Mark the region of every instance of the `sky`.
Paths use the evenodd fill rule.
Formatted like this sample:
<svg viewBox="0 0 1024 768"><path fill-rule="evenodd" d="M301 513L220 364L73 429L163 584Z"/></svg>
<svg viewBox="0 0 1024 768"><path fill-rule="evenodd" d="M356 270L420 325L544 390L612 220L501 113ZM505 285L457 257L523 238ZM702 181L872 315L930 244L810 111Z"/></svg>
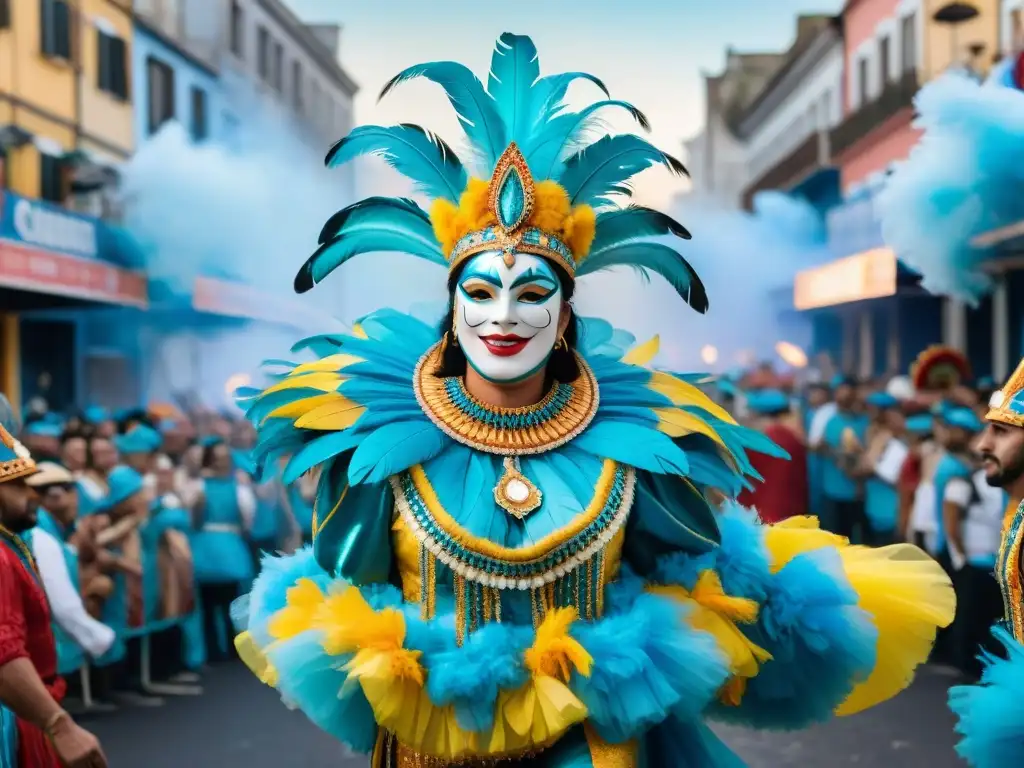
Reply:
<svg viewBox="0 0 1024 768"><path fill-rule="evenodd" d="M411 121L436 130L456 146L460 131L440 88L424 81L407 83L378 105L377 95L387 79L410 65L437 60L455 60L466 64L485 80L494 42L503 31L531 35L538 47L542 74L582 70L603 78L614 98L631 101L652 121L652 140L657 146L687 162L682 142L701 131L704 112L703 73L721 72L728 46L743 52L786 50L794 38L797 13L837 13L844 0L581 0L514 0L504 3L463 0L285 0L304 21L342 24L341 63L361 88L355 104L357 122L386 125ZM636 188L640 202L663 205L687 185L659 169L647 172ZM359 189L363 193L393 193L393 180L386 174L375 174ZM632 122L609 119L610 127L632 131Z"/></svg>

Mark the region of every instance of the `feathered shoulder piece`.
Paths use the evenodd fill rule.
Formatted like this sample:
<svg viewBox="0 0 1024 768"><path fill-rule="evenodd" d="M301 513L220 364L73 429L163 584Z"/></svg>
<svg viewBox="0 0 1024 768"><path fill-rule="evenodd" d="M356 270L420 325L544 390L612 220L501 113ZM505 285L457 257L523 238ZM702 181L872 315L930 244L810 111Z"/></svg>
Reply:
<svg viewBox="0 0 1024 768"><path fill-rule="evenodd" d="M268 361L285 369L266 390L239 390L240 401L259 433L253 457L262 470L288 458L282 481L289 484L314 467L339 460L346 464L348 484L378 483L417 464L426 464L446 451L470 449L504 455L523 452L514 448L489 446L479 433L461 428L480 419L462 393L457 379L441 379L423 371L423 363L438 349L437 331L431 325L394 310L382 310L363 319L349 335L317 336L299 343L294 351L311 351L320 358L304 364ZM561 445L653 473L686 477L695 484L737 494L746 477L758 478L746 455L751 451L786 456L759 432L741 427L692 382L693 377L652 370L648 365L659 349L657 338L636 346L631 336L600 320L581 321L579 356L582 379L566 389L559 388L532 416L525 432L544 439L533 453L556 452ZM491 421L485 435L493 437L519 428ZM557 431L568 418L575 419L576 428Z"/></svg>
<svg viewBox="0 0 1024 768"><path fill-rule="evenodd" d="M431 199L429 212L410 199L371 197L339 211L324 225L317 250L305 263L294 280L297 293L306 292L350 258L369 253L390 251L411 254L452 271L474 254L487 250L537 254L557 264L571 278L623 265L662 275L693 308L704 313L709 305L704 287L688 262L669 244L649 240L655 237L690 238L688 231L669 216L641 206L620 207L615 201L631 196L630 180L639 172L658 164L681 176L687 172L681 163L637 135L604 135L591 143L600 113L608 109L626 110L643 130L650 129L646 118L633 104L611 98L599 78L580 72L541 76L537 51L530 38L506 33L497 40L486 87L466 66L453 62L435 62L410 67L387 82L382 97L406 81L420 76L442 86L461 123L475 173L470 172L450 145L431 131L413 124L358 127L332 147L325 162L332 168L366 154L378 155L413 182L417 192ZM579 111L568 110L564 100L570 83L586 80L605 96Z"/></svg>

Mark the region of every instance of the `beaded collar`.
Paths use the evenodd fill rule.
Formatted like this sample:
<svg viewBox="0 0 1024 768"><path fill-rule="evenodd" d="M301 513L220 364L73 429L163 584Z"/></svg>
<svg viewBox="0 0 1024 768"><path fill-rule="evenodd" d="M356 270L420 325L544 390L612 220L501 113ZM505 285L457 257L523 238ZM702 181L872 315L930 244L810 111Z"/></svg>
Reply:
<svg viewBox="0 0 1024 768"><path fill-rule="evenodd" d="M461 379L434 375L440 355L440 344L436 344L419 360L413 378L414 393L423 412L437 427L454 440L474 449L503 456L512 456L543 453L565 444L583 432L595 416L599 403L598 385L593 373L581 356L576 356L580 376L571 383L557 383L540 402L532 406L517 408L498 408L481 403L467 391Z"/></svg>

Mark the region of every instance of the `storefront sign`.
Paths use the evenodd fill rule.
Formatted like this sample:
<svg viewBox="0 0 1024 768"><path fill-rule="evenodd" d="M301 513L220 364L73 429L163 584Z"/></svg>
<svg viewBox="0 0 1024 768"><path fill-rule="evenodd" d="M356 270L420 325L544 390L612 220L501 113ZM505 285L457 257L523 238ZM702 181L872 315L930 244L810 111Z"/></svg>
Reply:
<svg viewBox="0 0 1024 768"><path fill-rule="evenodd" d="M44 249L89 258L98 258L97 231L100 222L91 218L77 215L47 203L5 193L2 219L0 223L0 236Z"/></svg>
<svg viewBox="0 0 1024 768"><path fill-rule="evenodd" d="M148 304L148 285L144 274L121 269L105 263L50 252L0 238L0 283L2 287L145 308Z"/></svg>
<svg viewBox="0 0 1024 768"><path fill-rule="evenodd" d="M287 297L263 292L243 283L207 277L198 277L195 282L193 294L193 308L198 311L221 315L283 324L305 329L329 327L338 323Z"/></svg>
<svg viewBox="0 0 1024 768"><path fill-rule="evenodd" d="M869 251L839 259L823 266L798 272L794 284L794 307L799 311L894 295L897 287L897 261L892 249L878 248Z"/></svg>

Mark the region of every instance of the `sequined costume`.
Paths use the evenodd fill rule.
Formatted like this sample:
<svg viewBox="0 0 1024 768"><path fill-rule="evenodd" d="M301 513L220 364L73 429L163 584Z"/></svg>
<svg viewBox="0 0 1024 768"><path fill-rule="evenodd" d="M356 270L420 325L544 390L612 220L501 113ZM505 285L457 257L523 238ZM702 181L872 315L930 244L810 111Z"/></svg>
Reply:
<svg viewBox="0 0 1024 768"><path fill-rule="evenodd" d="M1007 510L995 570L1003 595L1005 619L992 630L1005 651L1005 659L986 654L981 661L986 665L979 685L954 687L950 692L950 705L959 719L957 730L963 737L957 750L973 768L996 768L1024 763L1024 709L1021 705L1021 695L1024 690L1024 573L1022 550L1024 543L1024 500ZM1013 428L1024 429L1024 359L1004 387L993 395L987 420Z"/></svg>
<svg viewBox="0 0 1024 768"><path fill-rule="evenodd" d="M369 198L334 215L295 282L301 293L353 256L387 250L410 253L448 270L452 304L443 330L396 311L382 310L363 319L350 334L314 337L296 346L317 359L287 366L274 385L240 394L259 435L255 460L266 467L289 455L285 484L320 466L313 520L314 545L290 557L266 557L251 593L233 606L239 652L256 674L323 729L372 758L374 766L483 766L511 760L555 768L734 766L741 762L703 723L706 716L764 728L796 728L868 707L904 689L955 606L948 579L914 547L864 550L819 530L815 519L801 516L769 528L733 502L714 508L709 493L731 498L756 477L747 453L781 453L765 436L740 426L687 378L651 368L658 342L641 343L601 320L578 320L559 303L585 275L619 265L661 275L698 311L707 310L707 297L694 270L665 239L690 237L679 223L649 208L615 206L632 176L653 164L680 171L680 164L635 135L584 140L600 108L624 108L646 128L646 120L634 106L610 99L573 113L562 103L569 83L582 80L605 91L602 81L579 72L542 77L530 38L504 34L496 45L487 88L463 66L448 61L412 67L393 79L384 92L415 76L443 85L466 133L481 173L471 177L450 146L418 126L360 127L330 150L330 166L370 152L380 155L434 199L429 214L409 199ZM508 381L510 362L537 353L539 364L523 375L547 371L548 391L535 406L502 409L484 403L466 388L470 370ZM475 332L505 300L534 336L484 337ZM463 375L447 375L456 355L463 355ZM485 342L498 351L474 358Z"/></svg>
<svg viewBox="0 0 1024 768"><path fill-rule="evenodd" d="M60 704L65 692L65 682L58 674L58 660L56 644L52 628L50 607L30 548L21 537L0 526L0 667L21 658L29 659L49 694ZM40 728L15 716L13 712L0 705L0 765L4 768L59 768L60 763L49 739ZM30 475L38 470L27 450L0 424L0 483Z"/></svg>

